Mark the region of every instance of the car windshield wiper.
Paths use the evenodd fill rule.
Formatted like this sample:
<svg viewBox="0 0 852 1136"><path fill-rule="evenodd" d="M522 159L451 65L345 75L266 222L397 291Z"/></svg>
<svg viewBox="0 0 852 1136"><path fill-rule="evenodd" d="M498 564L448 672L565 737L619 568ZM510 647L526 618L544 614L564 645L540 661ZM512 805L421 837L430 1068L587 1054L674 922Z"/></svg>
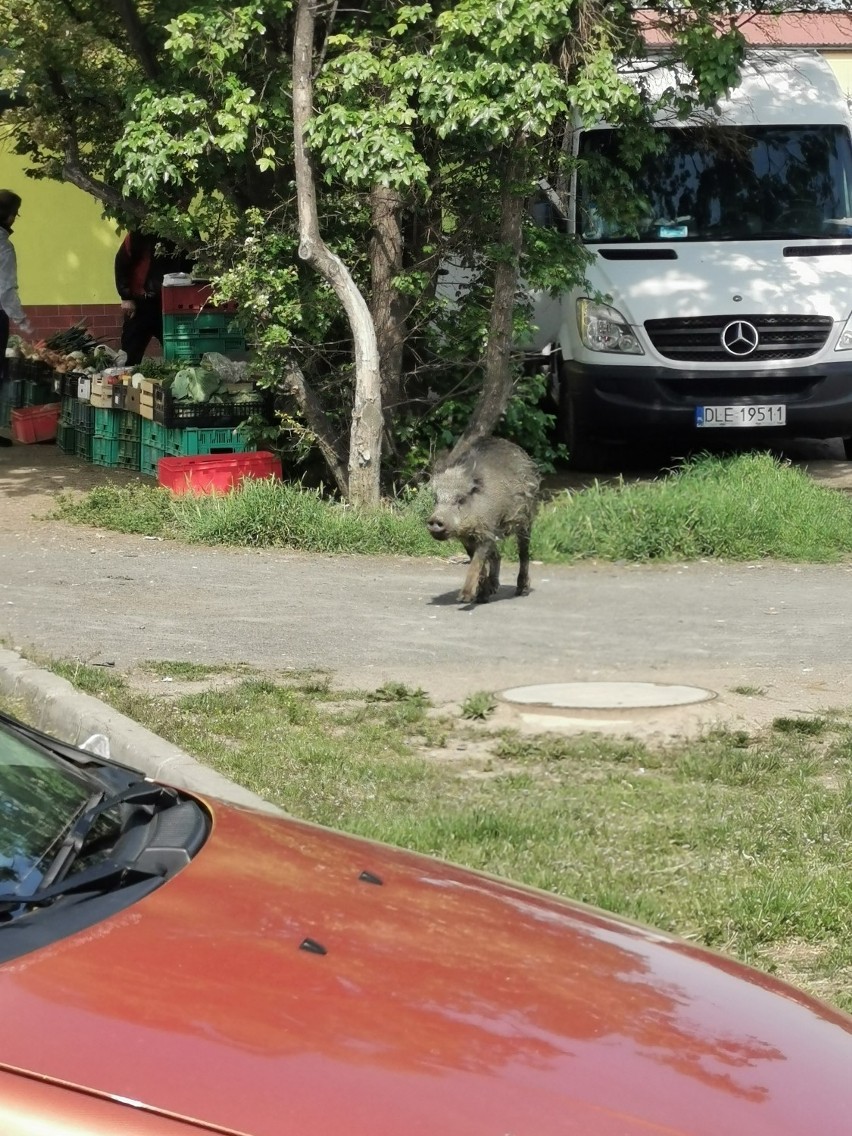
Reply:
<svg viewBox="0 0 852 1136"><path fill-rule="evenodd" d="M170 803L178 797L174 791L154 783L142 782L131 786L114 795L103 792L93 794L70 827L35 891L29 894L0 893L0 906L39 906L71 891L78 891L90 884L102 884L118 875L131 872L130 865L109 860L77 874L70 881L65 879L73 864L83 850L88 836L99 819L106 813L124 805L143 806L162 806L164 796Z"/></svg>
<svg viewBox="0 0 852 1136"><path fill-rule="evenodd" d="M163 873L138 870L129 865L108 860L64 879L51 887L43 888L28 896L14 893L0 893L0 910L23 908L29 909L48 905L65 896L88 892L103 892L158 878L163 878Z"/></svg>

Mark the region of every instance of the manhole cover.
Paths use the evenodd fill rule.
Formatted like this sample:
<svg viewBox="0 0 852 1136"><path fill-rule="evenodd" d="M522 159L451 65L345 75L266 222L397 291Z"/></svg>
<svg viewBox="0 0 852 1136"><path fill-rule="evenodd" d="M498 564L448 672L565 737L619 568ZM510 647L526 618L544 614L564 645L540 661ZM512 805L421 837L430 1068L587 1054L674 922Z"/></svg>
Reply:
<svg viewBox="0 0 852 1136"><path fill-rule="evenodd" d="M568 683L546 684L513 688L502 692L501 699L512 705L542 711L594 711L599 713L682 707L713 700L716 692L692 686L638 682L572 682Z"/></svg>

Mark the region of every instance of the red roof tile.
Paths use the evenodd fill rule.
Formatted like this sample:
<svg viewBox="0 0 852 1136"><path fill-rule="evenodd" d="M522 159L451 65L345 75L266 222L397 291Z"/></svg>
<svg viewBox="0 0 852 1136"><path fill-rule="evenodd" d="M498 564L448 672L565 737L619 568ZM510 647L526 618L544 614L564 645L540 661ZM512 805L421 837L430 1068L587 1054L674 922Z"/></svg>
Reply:
<svg viewBox="0 0 852 1136"><path fill-rule="evenodd" d="M779 16L763 15L753 15L740 18L737 23L749 44L757 46L806 47L822 48L831 47L852 49L852 12L819 13L791 12ZM669 42L668 38L656 25L656 14L649 10L637 10L636 17L647 43L652 46L663 46Z"/></svg>

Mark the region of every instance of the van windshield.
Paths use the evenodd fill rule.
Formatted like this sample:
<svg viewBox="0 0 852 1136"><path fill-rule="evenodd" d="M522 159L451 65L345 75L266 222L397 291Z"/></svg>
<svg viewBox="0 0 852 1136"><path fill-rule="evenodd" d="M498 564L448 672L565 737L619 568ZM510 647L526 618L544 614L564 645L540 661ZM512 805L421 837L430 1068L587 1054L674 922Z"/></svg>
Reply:
<svg viewBox="0 0 852 1136"><path fill-rule="evenodd" d="M625 174L630 167L621 156L622 133L611 128L585 131L580 140L578 184L578 233L588 243L611 242L706 241L852 237L852 147L849 132L842 126L816 125L797 127L758 127L660 128L658 133L666 140L660 151L645 158L636 173ZM635 199L623 205L620 218L603 206L607 167L619 170L630 179Z"/></svg>

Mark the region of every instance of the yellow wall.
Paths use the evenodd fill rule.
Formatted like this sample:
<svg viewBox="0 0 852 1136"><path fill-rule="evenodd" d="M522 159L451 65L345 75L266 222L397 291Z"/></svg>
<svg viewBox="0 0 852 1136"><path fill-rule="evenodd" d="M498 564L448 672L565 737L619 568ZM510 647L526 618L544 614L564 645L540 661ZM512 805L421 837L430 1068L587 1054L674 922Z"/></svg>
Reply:
<svg viewBox="0 0 852 1136"><path fill-rule="evenodd" d="M115 304L119 302L114 283L113 262L120 238L113 224L103 219L99 202L73 185L33 179L25 175L26 161L12 152L7 138L0 137L0 188L10 189L20 195L23 201L19 218L15 224L13 238L18 260L19 290L23 307L68 304Z"/></svg>
<svg viewBox="0 0 852 1136"><path fill-rule="evenodd" d="M852 51L835 51L831 50L824 53L834 70L840 84L848 96L852 97Z"/></svg>

